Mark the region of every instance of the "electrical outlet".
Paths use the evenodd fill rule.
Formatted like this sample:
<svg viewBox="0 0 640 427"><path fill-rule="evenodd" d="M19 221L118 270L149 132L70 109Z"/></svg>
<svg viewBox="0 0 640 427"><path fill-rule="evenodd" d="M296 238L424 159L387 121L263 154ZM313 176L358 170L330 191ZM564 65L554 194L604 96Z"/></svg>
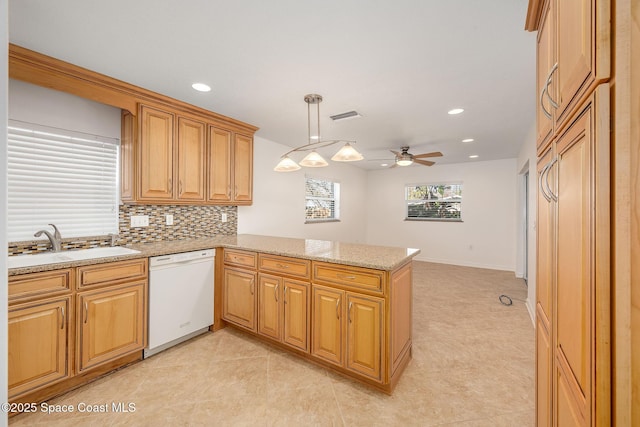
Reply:
<svg viewBox="0 0 640 427"><path fill-rule="evenodd" d="M221 216L221 220L224 224L225 223L229 220L228 219L227 213L222 213Z"/></svg>
<svg viewBox="0 0 640 427"><path fill-rule="evenodd" d="M166 224L167 225L173 225L174 223L174 219L172 214L167 214L166 216L165 214Z"/></svg>
<svg viewBox="0 0 640 427"><path fill-rule="evenodd" d="M149 226L149 216L147 215L133 215L135 216L131 216L131 227L144 227Z"/></svg>

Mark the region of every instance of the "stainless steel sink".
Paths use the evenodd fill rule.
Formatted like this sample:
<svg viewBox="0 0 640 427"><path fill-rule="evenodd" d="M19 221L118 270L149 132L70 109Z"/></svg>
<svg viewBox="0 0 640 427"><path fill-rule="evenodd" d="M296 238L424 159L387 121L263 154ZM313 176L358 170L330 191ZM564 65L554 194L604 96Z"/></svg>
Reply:
<svg viewBox="0 0 640 427"><path fill-rule="evenodd" d="M68 262L98 258L136 254L140 253L140 251L124 247L115 246L113 247L105 247L65 251L61 252L48 252L40 254L30 255L12 256L7 258L7 268L20 268L47 264Z"/></svg>

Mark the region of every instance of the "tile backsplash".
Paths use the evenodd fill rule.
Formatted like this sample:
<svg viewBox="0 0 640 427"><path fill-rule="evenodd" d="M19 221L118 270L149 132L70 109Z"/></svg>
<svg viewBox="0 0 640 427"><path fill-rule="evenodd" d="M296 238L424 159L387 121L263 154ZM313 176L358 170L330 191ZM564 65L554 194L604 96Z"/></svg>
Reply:
<svg viewBox="0 0 640 427"><path fill-rule="evenodd" d="M193 206L171 205L129 205L125 204L120 206L119 213L119 233L116 241L116 245L125 245L133 243L143 243L167 240L176 240L224 235L237 235L237 206ZM93 236L65 239L63 235L62 249L74 249L107 246L111 245L111 238L107 236ZM9 255L16 255L43 252L49 249L50 245L48 240L34 240L21 242L11 242L8 246ZM147 215L149 219L149 225L145 227L131 227L131 216ZM166 215L173 215L173 225L166 225ZM222 222L223 214L226 214L227 222Z"/></svg>

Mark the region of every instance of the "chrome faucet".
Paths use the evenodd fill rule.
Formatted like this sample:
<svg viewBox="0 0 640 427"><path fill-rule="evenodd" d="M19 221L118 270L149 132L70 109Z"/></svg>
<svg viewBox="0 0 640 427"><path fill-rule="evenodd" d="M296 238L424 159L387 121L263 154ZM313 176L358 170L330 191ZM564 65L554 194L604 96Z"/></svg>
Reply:
<svg viewBox="0 0 640 427"><path fill-rule="evenodd" d="M47 236L52 246L52 251L55 252L61 251L61 242L62 238L60 233L57 227L53 224L48 224L54 228L54 234L52 235L49 231L45 230L41 230L35 233L33 237L40 237L43 233Z"/></svg>

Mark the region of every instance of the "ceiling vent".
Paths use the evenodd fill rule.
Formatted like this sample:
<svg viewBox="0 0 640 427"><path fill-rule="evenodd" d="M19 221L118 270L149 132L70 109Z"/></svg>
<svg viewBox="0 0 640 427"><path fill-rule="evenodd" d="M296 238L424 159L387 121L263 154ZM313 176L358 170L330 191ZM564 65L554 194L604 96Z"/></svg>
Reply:
<svg viewBox="0 0 640 427"><path fill-rule="evenodd" d="M330 118L334 121L363 117L357 112L355 111L350 111L343 113L339 114L330 116Z"/></svg>

